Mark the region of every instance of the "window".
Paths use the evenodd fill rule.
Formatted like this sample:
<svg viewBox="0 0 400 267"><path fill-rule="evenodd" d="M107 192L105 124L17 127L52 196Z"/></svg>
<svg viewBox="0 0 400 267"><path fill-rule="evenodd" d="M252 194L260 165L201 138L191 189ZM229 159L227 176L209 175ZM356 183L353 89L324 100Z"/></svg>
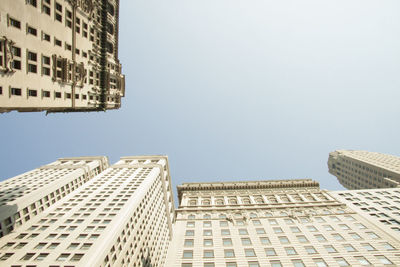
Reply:
<svg viewBox="0 0 400 267"><path fill-rule="evenodd" d="M226 258L231 257L235 257L235 254L233 249L225 249L224 251L224 255Z"/></svg>
<svg viewBox="0 0 400 267"><path fill-rule="evenodd" d="M340 257L335 257L337 258L334 258L340 267L341 266L350 266L348 263L344 258Z"/></svg>
<svg viewBox="0 0 400 267"><path fill-rule="evenodd" d="M221 227L227 227L228 226L228 222L226 221L221 221L219 222Z"/></svg>
<svg viewBox="0 0 400 267"><path fill-rule="evenodd" d="M11 88L11 95L21 96L22 95L22 91L21 88Z"/></svg>
<svg viewBox="0 0 400 267"><path fill-rule="evenodd" d="M332 234L333 237L338 241L344 241L344 238L339 234Z"/></svg>
<svg viewBox="0 0 400 267"><path fill-rule="evenodd" d="M254 249L245 249L245 253L246 257L251 257L256 256Z"/></svg>
<svg viewBox="0 0 400 267"><path fill-rule="evenodd" d="M28 50L27 59L28 72L37 73L37 64L36 66L37 58L37 54L33 52L29 51Z"/></svg>
<svg viewBox="0 0 400 267"><path fill-rule="evenodd" d="M27 34L31 34L32 35L37 36L37 30L35 28L28 26L27 27Z"/></svg>
<svg viewBox="0 0 400 267"><path fill-rule="evenodd" d="M387 250L395 250L395 248L390 244L386 242L381 244L383 245L383 247Z"/></svg>
<svg viewBox="0 0 400 267"><path fill-rule="evenodd" d="M34 259L37 261L41 261L45 259L49 254L50 253L41 253Z"/></svg>
<svg viewBox="0 0 400 267"><path fill-rule="evenodd" d="M211 227L212 226L211 221L204 221L203 223L203 227Z"/></svg>
<svg viewBox="0 0 400 267"><path fill-rule="evenodd" d="M232 239L230 238L223 238L223 245L226 246L231 246L232 244Z"/></svg>
<svg viewBox="0 0 400 267"><path fill-rule="evenodd" d="M297 260L292 260L293 266L296 267L305 267L305 266L302 260L301 260L295 259Z"/></svg>
<svg viewBox="0 0 400 267"><path fill-rule="evenodd" d="M297 254L296 250L292 247L285 247L285 252L286 250L287 255L296 255Z"/></svg>
<svg viewBox="0 0 400 267"><path fill-rule="evenodd" d="M375 256L380 262L381 263L385 265L392 265L393 263L388 259L384 256L382 255L377 255L379 256Z"/></svg>
<svg viewBox="0 0 400 267"><path fill-rule="evenodd" d="M349 244L344 244L346 245L343 245L346 250L346 251L351 252L355 252L356 250L353 246Z"/></svg>
<svg viewBox="0 0 400 267"><path fill-rule="evenodd" d="M375 239L380 239L380 237L379 236L372 232L368 232L367 234L368 234L370 238Z"/></svg>
<svg viewBox="0 0 400 267"><path fill-rule="evenodd" d="M307 229L311 232L316 232L319 231L315 228L317 227L311 226L307 226Z"/></svg>
<svg viewBox="0 0 400 267"><path fill-rule="evenodd" d="M230 235L230 230L228 229L221 229L221 235L226 236L226 235Z"/></svg>
<svg viewBox="0 0 400 267"><path fill-rule="evenodd" d="M51 15L50 0L46 1L42 1L42 13L44 13L48 15Z"/></svg>
<svg viewBox="0 0 400 267"><path fill-rule="evenodd" d="M252 245L252 243L250 239L251 238L241 238L241 241L242 245Z"/></svg>
<svg viewBox="0 0 400 267"><path fill-rule="evenodd" d="M361 240L362 239L361 236L360 236L356 233L351 233L350 235L353 239L357 240Z"/></svg>
<svg viewBox="0 0 400 267"><path fill-rule="evenodd" d="M212 230L203 230L203 235L206 236L212 236Z"/></svg>
<svg viewBox="0 0 400 267"><path fill-rule="evenodd" d="M292 233L299 233L300 231L300 229L298 227L294 226L292 227L290 227Z"/></svg>
<svg viewBox="0 0 400 267"><path fill-rule="evenodd" d="M369 261L364 257L362 256L357 256L359 257L355 257L355 258L361 265L366 266L371 265Z"/></svg>
<svg viewBox="0 0 400 267"><path fill-rule="evenodd" d="M237 266L236 262L227 262L226 265L226 267L237 267Z"/></svg>
<svg viewBox="0 0 400 267"><path fill-rule="evenodd" d="M277 219L270 219L268 220L270 225L277 225L278 224L276 220Z"/></svg>
<svg viewBox="0 0 400 267"><path fill-rule="evenodd" d="M29 89L28 90L28 96L33 97L37 97L37 90Z"/></svg>
<svg viewBox="0 0 400 267"><path fill-rule="evenodd" d="M338 251L331 245L326 245L324 246L328 253L335 253Z"/></svg>
<svg viewBox="0 0 400 267"><path fill-rule="evenodd" d="M184 244L185 247L192 247L194 244L194 240L192 239L185 239Z"/></svg>
<svg viewBox="0 0 400 267"><path fill-rule="evenodd" d="M307 238L303 235L298 235L300 236L297 236L298 241L301 243L308 243L309 242Z"/></svg>
<svg viewBox="0 0 400 267"><path fill-rule="evenodd" d="M34 253L28 253L24 255L20 260L25 261L29 260L36 254Z"/></svg>
<svg viewBox="0 0 400 267"><path fill-rule="evenodd" d="M0 257L0 261L5 261L13 255L15 254L13 253L5 253L4 255Z"/></svg>
<svg viewBox="0 0 400 267"><path fill-rule="evenodd" d="M193 221L188 221L186 225L186 227L194 227L195 226L195 222Z"/></svg>
<svg viewBox="0 0 400 267"><path fill-rule="evenodd" d="M26 0L26 3L32 5L33 7L37 7L37 1L35 0Z"/></svg>
<svg viewBox="0 0 400 267"><path fill-rule="evenodd" d="M313 260L317 267L327 267L327 265L323 259L313 259Z"/></svg>
<svg viewBox="0 0 400 267"><path fill-rule="evenodd" d="M20 21L17 20L10 17L9 20L9 25L16 28L21 29L21 25Z"/></svg>
<svg viewBox="0 0 400 267"><path fill-rule="evenodd" d="M206 246L213 246L213 240L211 239L204 239L203 241L203 245Z"/></svg>
<svg viewBox="0 0 400 267"><path fill-rule="evenodd" d="M305 248L308 254L317 254L317 252L313 246L306 246Z"/></svg>
<svg viewBox="0 0 400 267"><path fill-rule="evenodd" d="M276 253L274 248L265 248L265 252L267 256L276 256Z"/></svg>
<svg viewBox="0 0 400 267"><path fill-rule="evenodd" d="M239 229L239 234L242 235L248 235L248 233L247 229Z"/></svg>
<svg viewBox="0 0 400 267"><path fill-rule="evenodd" d="M282 265L280 261L278 260L273 260L275 261L270 261L271 267L282 267Z"/></svg>
<svg viewBox="0 0 400 267"><path fill-rule="evenodd" d="M192 263L182 263L181 267L192 267Z"/></svg>
<svg viewBox="0 0 400 267"><path fill-rule="evenodd" d="M282 228L278 227L273 227L274 233L283 233ZM265 234L265 233L264 229L261 229L262 230L261 234ZM259 229L257 229L257 233L260 233L258 231Z"/></svg>
<svg viewBox="0 0 400 267"><path fill-rule="evenodd" d="M270 245L271 243L268 237L260 237L260 240L263 245Z"/></svg>
<svg viewBox="0 0 400 267"><path fill-rule="evenodd" d="M62 5L57 2L55 2L55 19L60 22L62 22Z"/></svg>
<svg viewBox="0 0 400 267"><path fill-rule="evenodd" d="M185 235L188 236L194 236L194 230L186 230L186 231Z"/></svg>
<svg viewBox="0 0 400 267"><path fill-rule="evenodd" d="M70 261L75 261L75 262L80 260L84 255L85 254L75 254L71 257Z"/></svg>
<svg viewBox="0 0 400 267"><path fill-rule="evenodd" d="M13 46L12 48L13 60L12 64L12 68L15 69L21 70L21 49L19 47Z"/></svg>
<svg viewBox="0 0 400 267"><path fill-rule="evenodd" d="M45 75L50 76L50 57L44 56L43 54L42 59L42 75Z"/></svg>
<svg viewBox="0 0 400 267"><path fill-rule="evenodd" d="M364 248L365 249L368 251L372 251L376 250L373 246L368 243L363 243L362 245Z"/></svg>
<svg viewBox="0 0 400 267"><path fill-rule="evenodd" d="M183 258L187 259L191 258L189 259L193 258L193 251L191 250L184 250L183 253Z"/></svg>
<svg viewBox="0 0 400 267"><path fill-rule="evenodd" d="M260 267L258 262L254 261L250 261L252 262L248 262L248 266L251 267Z"/></svg>
<svg viewBox="0 0 400 267"><path fill-rule="evenodd" d="M253 221L253 225L257 226L260 225L261 225L261 224L260 220L253 220L252 223Z"/></svg>
<svg viewBox="0 0 400 267"><path fill-rule="evenodd" d="M281 244L286 244L290 243L287 237L283 236L282 236L278 237L278 238Z"/></svg>
<svg viewBox="0 0 400 267"><path fill-rule="evenodd" d="M327 241L325 237L323 235L317 234L319 235L314 235L316 239L320 242L324 242Z"/></svg>

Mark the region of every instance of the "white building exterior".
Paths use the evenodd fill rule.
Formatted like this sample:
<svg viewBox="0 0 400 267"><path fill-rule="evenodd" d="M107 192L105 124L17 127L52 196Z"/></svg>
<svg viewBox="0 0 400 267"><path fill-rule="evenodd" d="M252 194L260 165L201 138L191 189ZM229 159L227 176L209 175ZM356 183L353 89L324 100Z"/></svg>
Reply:
<svg viewBox="0 0 400 267"><path fill-rule="evenodd" d="M142 157L125 157L57 202L29 221L6 236L0 239L0 266L135 266L164 266L168 245L172 235L172 229L174 208L167 157L163 156L144 156Z"/></svg>
<svg viewBox="0 0 400 267"><path fill-rule="evenodd" d="M108 167L108 161L106 157L77 157L73 158L61 158L54 162L9 179L0 183L0 236L3 236L34 218L55 203L59 201L69 193L75 190L89 180Z"/></svg>
<svg viewBox="0 0 400 267"><path fill-rule="evenodd" d="M400 266L400 241L370 220L330 195L327 191L320 190L317 182L305 179L303 180L288 180L241 182L201 183L186 183L178 187L179 207L176 211L176 222L174 226L174 237L170 246L166 267L218 267L317 266Z"/></svg>
<svg viewBox="0 0 400 267"><path fill-rule="evenodd" d="M337 177L339 182L347 189L364 189L400 187L400 157L374 152L350 150L337 150L329 154L328 164L329 172L333 175Z"/></svg>

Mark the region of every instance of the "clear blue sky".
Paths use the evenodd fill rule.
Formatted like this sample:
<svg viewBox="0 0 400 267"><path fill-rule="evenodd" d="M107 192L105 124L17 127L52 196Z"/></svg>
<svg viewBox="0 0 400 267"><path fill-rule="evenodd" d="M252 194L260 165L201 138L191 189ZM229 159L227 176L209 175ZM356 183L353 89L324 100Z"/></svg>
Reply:
<svg viewBox="0 0 400 267"><path fill-rule="evenodd" d="M311 178L320 182L322 188L333 190L342 188L327 170L328 153L336 149L358 149L400 155L400 0L372 0L292 0L122 0L120 14L120 58L126 78L126 94L120 110L96 113L68 114L22 113L13 112L0 115L1 161L0 176L2 180L51 162L60 156L107 155L113 164L120 156L149 154L165 154L169 156L174 187L182 182L236 180Z"/></svg>

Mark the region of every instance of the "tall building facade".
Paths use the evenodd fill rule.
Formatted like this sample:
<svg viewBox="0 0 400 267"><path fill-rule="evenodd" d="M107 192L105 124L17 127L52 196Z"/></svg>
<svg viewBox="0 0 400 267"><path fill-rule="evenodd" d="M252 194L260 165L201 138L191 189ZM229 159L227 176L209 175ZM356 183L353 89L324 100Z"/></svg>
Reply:
<svg viewBox="0 0 400 267"><path fill-rule="evenodd" d="M23 225L33 219L40 214L46 209L59 201L69 193L75 190L94 177L99 173L108 167L108 161L106 157L77 157L73 158L62 158L54 162L17 176L0 183L0 237Z"/></svg>
<svg viewBox="0 0 400 267"><path fill-rule="evenodd" d="M168 247L172 234L172 226L174 222L174 207L167 156L145 156L143 157L125 157L96 176L60 200L49 207L29 221L6 236L0 239L0 266L142 266L164 266Z"/></svg>
<svg viewBox="0 0 400 267"><path fill-rule="evenodd" d="M125 93L125 79L121 72L121 65L118 58L118 34L119 0L1 0L0 8L0 113L15 110L23 112L36 111L59 112L88 111L100 111L119 108L121 104L121 98Z"/></svg>
<svg viewBox="0 0 400 267"><path fill-rule="evenodd" d="M384 189L349 190L347 191L332 191L330 194L353 209L358 213L367 218L389 233L394 236L400 241L400 188L386 188Z"/></svg>
<svg viewBox="0 0 400 267"><path fill-rule="evenodd" d="M400 187L400 157L375 152L348 150L337 150L329 154L328 164L329 172L333 175L337 177L339 182L347 189L362 189L385 188L391 188Z"/></svg>
<svg viewBox="0 0 400 267"><path fill-rule="evenodd" d="M285 180L242 182L196 183L186 183L178 187L179 207L176 211L176 221L174 227L174 236L170 247L166 266L171 267L280 267L293 266L297 267L308 266L400 266L400 240L391 235L357 212L325 191L320 189L318 183L307 179L301 180Z"/></svg>

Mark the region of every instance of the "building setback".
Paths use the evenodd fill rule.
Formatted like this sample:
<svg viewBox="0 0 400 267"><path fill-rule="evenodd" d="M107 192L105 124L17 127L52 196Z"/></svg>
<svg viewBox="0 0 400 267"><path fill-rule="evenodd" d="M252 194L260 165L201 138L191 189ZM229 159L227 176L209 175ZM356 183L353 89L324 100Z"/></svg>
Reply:
<svg viewBox="0 0 400 267"><path fill-rule="evenodd" d="M51 206L22 226L0 239L0 266L123 266L163 266L165 259L169 242L172 237L172 229L174 209L167 158L163 156L146 156L144 157L125 157Z"/></svg>
<svg viewBox="0 0 400 267"><path fill-rule="evenodd" d="M375 224L332 196L326 190L320 190L317 182L306 179L302 180L290 180L207 183L186 183L178 187L179 207L176 211L176 221L174 227L174 236L170 247L166 266L171 267L264 267L268 266L279 267L293 266L297 267L306 266L400 266L400 241Z"/></svg>
<svg viewBox="0 0 400 267"><path fill-rule="evenodd" d="M364 189L400 187L400 157L375 152L348 150L337 150L329 154L328 164L329 172L333 175L337 177L339 182L347 189Z"/></svg>
<svg viewBox="0 0 400 267"><path fill-rule="evenodd" d="M74 158L61 158L54 162L25 173L7 180L0 183L0 237L5 235L28 222L71 192L75 190L89 180L108 167L108 161L106 157L76 157Z"/></svg>
<svg viewBox="0 0 400 267"><path fill-rule="evenodd" d="M125 93L125 79L121 72L121 65L118 58L118 32L119 0L1 0L0 8L0 113L15 110L22 112L39 111L55 112L102 111L109 109L118 109L121 105L121 98Z"/></svg>

